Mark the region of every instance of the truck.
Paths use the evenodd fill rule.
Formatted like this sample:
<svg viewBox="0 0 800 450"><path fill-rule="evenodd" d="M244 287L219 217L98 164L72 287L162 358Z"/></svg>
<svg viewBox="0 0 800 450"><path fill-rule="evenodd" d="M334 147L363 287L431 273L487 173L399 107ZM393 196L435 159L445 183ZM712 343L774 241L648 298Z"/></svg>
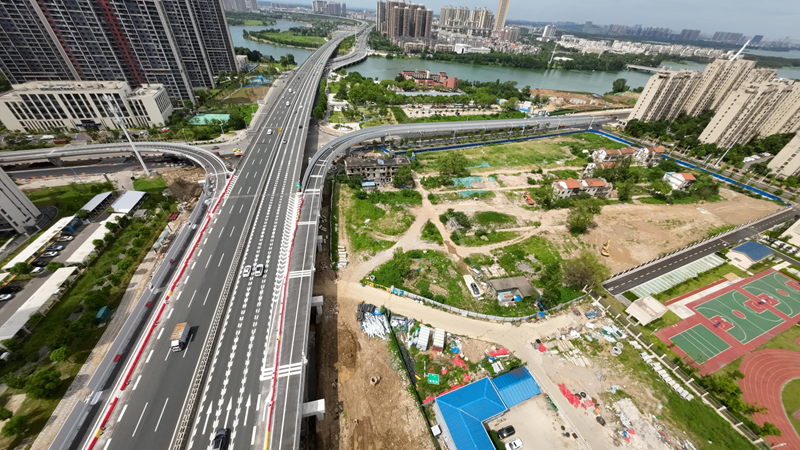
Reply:
<svg viewBox="0 0 800 450"><path fill-rule="evenodd" d="M189 328L186 322L177 324L176 325L170 339L171 350L174 352L182 351L186 347L188 340Z"/></svg>

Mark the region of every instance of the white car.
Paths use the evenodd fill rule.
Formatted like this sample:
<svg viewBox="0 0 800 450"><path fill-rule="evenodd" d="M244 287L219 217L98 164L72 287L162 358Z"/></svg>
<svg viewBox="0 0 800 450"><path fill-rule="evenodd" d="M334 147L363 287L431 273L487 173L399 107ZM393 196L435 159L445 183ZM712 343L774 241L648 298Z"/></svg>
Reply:
<svg viewBox="0 0 800 450"><path fill-rule="evenodd" d="M273 133L272 129L268 129L267 132L268 135L272 135Z"/></svg>
<svg viewBox="0 0 800 450"><path fill-rule="evenodd" d="M263 276L264 272L264 264L257 264L254 269L254 275L255 277L259 277Z"/></svg>
<svg viewBox="0 0 800 450"><path fill-rule="evenodd" d="M54 257L59 255L61 253L58 251L48 251L44 253L43 252L42 257L48 258L46 257Z"/></svg>
<svg viewBox="0 0 800 450"><path fill-rule="evenodd" d="M1 295L0 296L0 301L5 301L9 300L15 296L12 294L3 294Z"/></svg>
<svg viewBox="0 0 800 450"><path fill-rule="evenodd" d="M522 440L520 439L516 439L506 444L505 445L506 450L515 450L522 449L523 445Z"/></svg>
<svg viewBox="0 0 800 450"><path fill-rule="evenodd" d="M244 267L242 273L242 277L249 277L251 274L251 269L252 269L250 265L248 265Z"/></svg>
<svg viewBox="0 0 800 450"><path fill-rule="evenodd" d="M74 238L75 237L70 235L66 235L61 237L56 241L61 242L68 242L73 240Z"/></svg>
<svg viewBox="0 0 800 450"><path fill-rule="evenodd" d="M34 267L31 271L30 273L36 275L34 274L38 274L44 271L45 270L44 267Z"/></svg>

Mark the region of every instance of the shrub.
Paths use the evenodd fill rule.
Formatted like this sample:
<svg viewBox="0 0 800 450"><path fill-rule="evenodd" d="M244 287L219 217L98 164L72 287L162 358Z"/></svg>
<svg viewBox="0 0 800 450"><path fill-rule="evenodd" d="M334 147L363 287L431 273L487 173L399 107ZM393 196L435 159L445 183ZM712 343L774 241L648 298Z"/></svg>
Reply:
<svg viewBox="0 0 800 450"><path fill-rule="evenodd" d="M54 366L46 369L35 372L27 381L25 385L25 392L28 397L35 399L44 399L53 397L61 384L60 373Z"/></svg>
<svg viewBox="0 0 800 450"><path fill-rule="evenodd" d="M6 420L10 419L13 415L8 409L4 408L0 408L0 420Z"/></svg>
<svg viewBox="0 0 800 450"><path fill-rule="evenodd" d="M365 191L361 190L359 190L359 191L355 193L355 197L358 199L364 200L367 199L368 195Z"/></svg>
<svg viewBox="0 0 800 450"><path fill-rule="evenodd" d="M8 421L0 432L5 436L9 437L16 436L23 434L29 428L30 424L29 420L27 416L14 416Z"/></svg>
<svg viewBox="0 0 800 450"><path fill-rule="evenodd" d="M50 357L51 361L59 362L64 361L69 357L70 353L68 347L61 347L51 352Z"/></svg>
<svg viewBox="0 0 800 450"><path fill-rule="evenodd" d="M23 376L19 376L11 374L6 374L1 380L9 387L15 389L23 389L27 378Z"/></svg>
<svg viewBox="0 0 800 450"><path fill-rule="evenodd" d="M32 268L33 267L28 264L23 262L19 262L9 269L9 272L13 274L23 275L24 274L28 274L31 272Z"/></svg>
<svg viewBox="0 0 800 450"><path fill-rule="evenodd" d="M51 261L53 262L48 263L46 267L47 270L53 272L60 268L64 266L64 264L59 262Z"/></svg>

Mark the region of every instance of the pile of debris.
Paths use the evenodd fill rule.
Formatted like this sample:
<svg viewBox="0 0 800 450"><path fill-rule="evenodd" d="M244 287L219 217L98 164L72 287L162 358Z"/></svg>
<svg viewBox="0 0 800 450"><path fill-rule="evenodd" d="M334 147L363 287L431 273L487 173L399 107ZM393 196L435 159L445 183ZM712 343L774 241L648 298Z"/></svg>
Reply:
<svg viewBox="0 0 800 450"><path fill-rule="evenodd" d="M358 305L357 314L357 318L363 331L371 338L378 337L382 339L386 339L386 336L389 331L389 324L385 315L382 314L379 308L374 305L362 302Z"/></svg>
<svg viewBox="0 0 800 450"><path fill-rule="evenodd" d="M640 356L644 362L652 367L662 379L666 383L684 399L690 402L694 397L694 395L684 388L676 381L672 377L657 359L655 355L647 352L642 352Z"/></svg>

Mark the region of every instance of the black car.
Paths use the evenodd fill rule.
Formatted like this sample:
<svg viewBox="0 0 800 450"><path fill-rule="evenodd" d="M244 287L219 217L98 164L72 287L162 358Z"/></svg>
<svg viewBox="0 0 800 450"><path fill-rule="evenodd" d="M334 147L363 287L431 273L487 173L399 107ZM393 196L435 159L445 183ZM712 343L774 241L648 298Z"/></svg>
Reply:
<svg viewBox="0 0 800 450"><path fill-rule="evenodd" d="M515 434L515 430L513 426L508 426L503 428L498 431L498 435L501 439L505 439Z"/></svg>
<svg viewBox="0 0 800 450"><path fill-rule="evenodd" d="M40 260L35 260L31 265L35 267L46 267L49 262L50 261Z"/></svg>
<svg viewBox="0 0 800 450"><path fill-rule="evenodd" d="M229 432L228 428L218 429L212 442L212 450L225 450L228 448L229 440Z"/></svg>
<svg viewBox="0 0 800 450"><path fill-rule="evenodd" d="M22 290L22 287L17 285L9 285L2 288L0 288L0 294L6 294L18 292Z"/></svg>

